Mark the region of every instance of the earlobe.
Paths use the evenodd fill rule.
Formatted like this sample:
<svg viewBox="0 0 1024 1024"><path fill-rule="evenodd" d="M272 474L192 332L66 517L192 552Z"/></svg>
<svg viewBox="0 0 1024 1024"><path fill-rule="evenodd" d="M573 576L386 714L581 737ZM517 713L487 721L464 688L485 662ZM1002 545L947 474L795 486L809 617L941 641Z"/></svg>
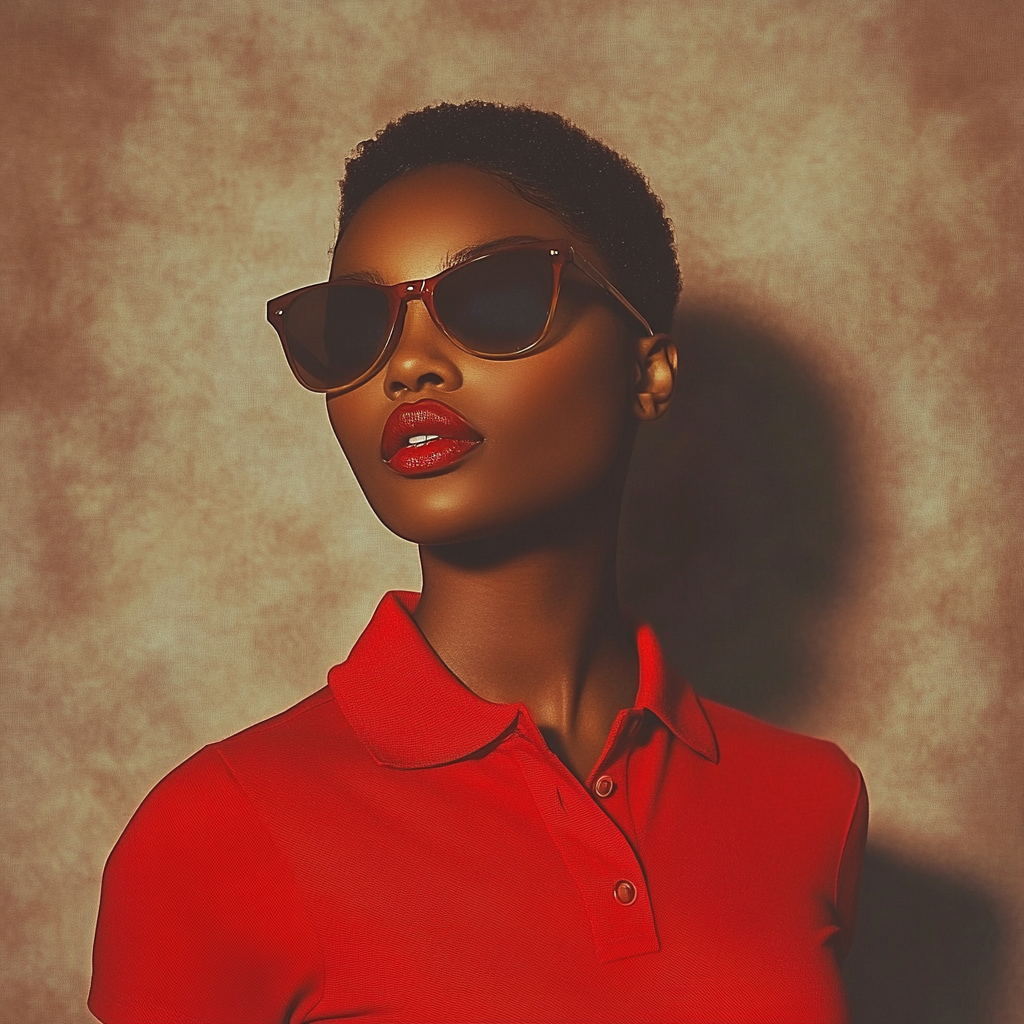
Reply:
<svg viewBox="0 0 1024 1024"><path fill-rule="evenodd" d="M674 340L668 334L658 334L640 339L637 352L634 413L641 421L651 421L661 417L667 410L674 392L678 363L678 355Z"/></svg>

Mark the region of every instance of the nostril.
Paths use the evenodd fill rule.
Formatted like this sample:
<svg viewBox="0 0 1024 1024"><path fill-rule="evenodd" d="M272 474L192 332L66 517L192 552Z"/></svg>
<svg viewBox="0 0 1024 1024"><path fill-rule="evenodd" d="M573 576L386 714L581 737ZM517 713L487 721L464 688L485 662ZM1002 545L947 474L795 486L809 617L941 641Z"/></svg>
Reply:
<svg viewBox="0 0 1024 1024"><path fill-rule="evenodd" d="M444 378L438 374L432 372L418 376L412 388L401 379L392 380L387 385L387 392L394 396L406 391L418 392L429 386L440 387L444 385Z"/></svg>
<svg viewBox="0 0 1024 1024"><path fill-rule="evenodd" d="M386 390L389 395L396 396L408 390L421 391L428 386L441 387L444 383L444 378L437 373L431 372L416 377L415 386L411 388L403 379L394 379L387 382Z"/></svg>

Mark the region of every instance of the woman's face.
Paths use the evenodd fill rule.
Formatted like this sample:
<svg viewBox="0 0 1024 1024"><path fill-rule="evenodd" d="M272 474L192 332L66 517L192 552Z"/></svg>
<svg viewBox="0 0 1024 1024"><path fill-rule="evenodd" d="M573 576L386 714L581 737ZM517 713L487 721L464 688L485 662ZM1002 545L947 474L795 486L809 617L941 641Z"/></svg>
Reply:
<svg viewBox="0 0 1024 1024"><path fill-rule="evenodd" d="M383 369L356 389L326 400L332 427L372 508L384 524L401 537L422 544L455 543L489 536L575 501L604 483L620 479L628 459L636 417L644 415L635 405L638 357L645 342L635 342L600 290L567 282L550 334L538 349L518 359L491 360L463 352L436 327L421 301L409 301L399 343ZM355 214L335 250L331 277L368 271L387 284L428 278L445 269L447 257L469 247L511 237L567 238L604 274L607 268L591 247L574 239L559 218L519 197L497 178L467 166L433 166L396 179L373 194ZM392 421L383 453L382 436L395 409L425 400L443 403L465 421L482 440L434 471L418 465L416 447L402 449L390 464L384 460L404 440L401 415Z"/></svg>

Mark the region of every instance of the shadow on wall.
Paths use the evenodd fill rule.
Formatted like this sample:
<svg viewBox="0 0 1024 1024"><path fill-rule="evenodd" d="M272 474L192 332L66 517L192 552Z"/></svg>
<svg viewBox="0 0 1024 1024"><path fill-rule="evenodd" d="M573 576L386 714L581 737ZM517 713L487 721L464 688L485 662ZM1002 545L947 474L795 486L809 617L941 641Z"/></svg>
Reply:
<svg viewBox="0 0 1024 1024"><path fill-rule="evenodd" d="M988 1024L992 1021L994 995L999 980L1000 954L1004 929L990 900L960 883L900 862L891 853L869 848L863 871L855 943L843 971L849 995L853 1024Z"/></svg>
<svg viewBox="0 0 1024 1024"><path fill-rule="evenodd" d="M668 415L640 433L624 505L620 550L622 603L655 627L668 656L704 696L781 723L813 698L815 621L839 593L858 545L858 493L849 473L838 403L778 335L729 311L690 310L679 317L680 369L677 396ZM869 849L864 871L857 940L845 971L855 1024L982 1024L990 1020L1001 942L996 910L988 900L960 884L900 863L889 854Z"/></svg>
<svg viewBox="0 0 1024 1024"><path fill-rule="evenodd" d="M721 312L688 312L678 320L675 334L680 340L680 368L676 395L668 415L639 432L624 508L620 550L622 602L654 625L670 659L703 695L776 722L807 701L813 673L807 640L815 616L839 590L855 541L851 497L844 479L845 460L836 416L821 386L765 329Z"/></svg>

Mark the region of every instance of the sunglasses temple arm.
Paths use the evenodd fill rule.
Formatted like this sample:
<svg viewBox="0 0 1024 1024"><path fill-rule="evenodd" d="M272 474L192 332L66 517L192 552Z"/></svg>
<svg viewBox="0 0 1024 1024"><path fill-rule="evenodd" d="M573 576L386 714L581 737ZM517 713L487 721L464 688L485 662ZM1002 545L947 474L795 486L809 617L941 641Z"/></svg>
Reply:
<svg viewBox="0 0 1024 1024"><path fill-rule="evenodd" d="M579 267L582 271L620 302L642 325L646 331L648 336L653 336L654 332L647 321L619 290L581 255L575 249L571 249L573 263Z"/></svg>

